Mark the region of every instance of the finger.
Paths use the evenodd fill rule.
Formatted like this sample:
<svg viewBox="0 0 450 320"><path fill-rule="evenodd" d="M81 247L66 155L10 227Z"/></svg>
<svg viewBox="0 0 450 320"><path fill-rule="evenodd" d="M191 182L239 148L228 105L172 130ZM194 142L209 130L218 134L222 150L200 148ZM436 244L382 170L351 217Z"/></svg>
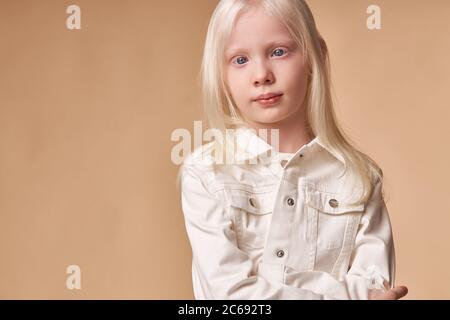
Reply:
<svg viewBox="0 0 450 320"><path fill-rule="evenodd" d="M376 300L396 300L396 296L397 296L394 290L392 289L390 289L390 290L384 293L378 295L373 298Z"/></svg>
<svg viewBox="0 0 450 320"><path fill-rule="evenodd" d="M382 294L378 295L373 298L376 300L397 300L401 298L406 295L408 291L407 287L403 286L397 286Z"/></svg>
<svg viewBox="0 0 450 320"><path fill-rule="evenodd" d="M398 287L394 287L392 290L394 293L396 297L396 299L399 299L405 296L408 292L408 290L406 286L396 286Z"/></svg>

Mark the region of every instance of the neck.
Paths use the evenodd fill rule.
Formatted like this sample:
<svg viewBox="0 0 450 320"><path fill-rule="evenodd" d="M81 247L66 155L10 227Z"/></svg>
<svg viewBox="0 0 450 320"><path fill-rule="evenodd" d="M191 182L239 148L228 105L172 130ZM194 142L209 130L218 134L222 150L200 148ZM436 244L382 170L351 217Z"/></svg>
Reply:
<svg viewBox="0 0 450 320"><path fill-rule="evenodd" d="M278 148L272 144L270 130L268 133L266 142L272 145L276 151L286 153L294 153L304 145L310 142L315 137L307 129L305 116L302 109L297 112L297 115L293 115L281 121L274 123L252 123L248 125L256 130L261 129L279 129L279 139Z"/></svg>

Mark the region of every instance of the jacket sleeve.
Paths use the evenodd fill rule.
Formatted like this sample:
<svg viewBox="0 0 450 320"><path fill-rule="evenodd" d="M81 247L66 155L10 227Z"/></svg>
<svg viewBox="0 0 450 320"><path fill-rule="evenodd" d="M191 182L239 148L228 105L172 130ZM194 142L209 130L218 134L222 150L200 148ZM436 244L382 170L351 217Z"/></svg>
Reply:
<svg viewBox="0 0 450 320"><path fill-rule="evenodd" d="M367 204L366 209L361 218L349 262L349 268L347 273L343 278L339 280L335 278L328 273L319 271L307 272L298 272L292 269L288 270L284 282L288 285L300 288L321 288L320 292L326 292L326 294L337 299L370 299L373 295L383 293L394 287L395 275L395 253L390 219L389 218L388 211L381 192L382 183L379 179L375 186L371 197Z"/></svg>
<svg viewBox="0 0 450 320"><path fill-rule="evenodd" d="M235 235L227 209L222 202L206 189L198 173L189 168L185 167L182 172L181 179L181 194L182 206L187 234L192 248L193 264L197 272L196 281L200 282L202 292L201 296L194 291L196 299L223 299L252 300L259 299L263 300L272 299L333 299L310 290L288 286L281 283L273 283L251 271L253 262L246 253L238 248Z"/></svg>

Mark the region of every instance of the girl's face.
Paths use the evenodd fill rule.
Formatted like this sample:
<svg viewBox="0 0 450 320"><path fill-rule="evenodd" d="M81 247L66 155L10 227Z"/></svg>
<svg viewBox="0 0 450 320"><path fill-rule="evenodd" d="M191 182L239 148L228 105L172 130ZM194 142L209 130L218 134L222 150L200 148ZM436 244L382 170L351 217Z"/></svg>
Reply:
<svg viewBox="0 0 450 320"><path fill-rule="evenodd" d="M226 47L225 54L225 82L238 108L248 124L255 128L279 126L286 120L295 117L303 117L304 111L303 105L307 89L308 73L307 63L303 61L303 54L291 37L287 29L276 19L267 14L262 7L257 6L239 16L236 21L230 40ZM268 93L282 94L280 98L271 104L263 104L255 100L259 95Z"/></svg>

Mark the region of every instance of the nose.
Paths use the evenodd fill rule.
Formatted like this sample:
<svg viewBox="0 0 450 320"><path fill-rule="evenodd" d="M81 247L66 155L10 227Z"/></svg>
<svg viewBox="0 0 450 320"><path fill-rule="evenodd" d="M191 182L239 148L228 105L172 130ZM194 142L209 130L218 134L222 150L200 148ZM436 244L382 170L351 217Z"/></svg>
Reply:
<svg viewBox="0 0 450 320"><path fill-rule="evenodd" d="M269 65L265 61L261 61L256 65L253 80L253 84L256 86L271 84L274 82L274 75Z"/></svg>

